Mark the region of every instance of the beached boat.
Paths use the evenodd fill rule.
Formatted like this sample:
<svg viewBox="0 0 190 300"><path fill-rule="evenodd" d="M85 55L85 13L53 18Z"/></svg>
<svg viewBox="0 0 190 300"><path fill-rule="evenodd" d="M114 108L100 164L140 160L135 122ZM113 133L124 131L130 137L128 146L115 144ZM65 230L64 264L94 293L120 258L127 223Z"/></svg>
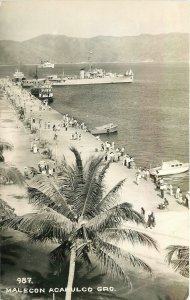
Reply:
<svg viewBox="0 0 190 300"><path fill-rule="evenodd" d="M93 135L100 134L107 134L117 132L117 127L119 126L112 123L109 124L107 124L99 127L95 127L95 128L91 130L91 132Z"/></svg>
<svg viewBox="0 0 190 300"><path fill-rule="evenodd" d="M162 162L162 164L161 166L150 169L150 174L153 175L163 176L168 175L172 175L187 172L189 169L189 163L183 163L177 160L171 160L173 161Z"/></svg>

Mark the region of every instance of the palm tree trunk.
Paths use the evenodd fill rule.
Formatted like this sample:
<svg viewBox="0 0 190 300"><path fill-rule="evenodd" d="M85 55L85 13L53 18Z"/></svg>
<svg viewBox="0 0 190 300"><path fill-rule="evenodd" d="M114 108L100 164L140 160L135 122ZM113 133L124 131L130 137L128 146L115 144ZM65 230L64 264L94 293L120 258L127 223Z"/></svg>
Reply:
<svg viewBox="0 0 190 300"><path fill-rule="evenodd" d="M76 254L76 245L74 245L71 249L70 259L69 274L68 278L67 287L66 293L65 300L71 300L72 290L73 283L75 270Z"/></svg>

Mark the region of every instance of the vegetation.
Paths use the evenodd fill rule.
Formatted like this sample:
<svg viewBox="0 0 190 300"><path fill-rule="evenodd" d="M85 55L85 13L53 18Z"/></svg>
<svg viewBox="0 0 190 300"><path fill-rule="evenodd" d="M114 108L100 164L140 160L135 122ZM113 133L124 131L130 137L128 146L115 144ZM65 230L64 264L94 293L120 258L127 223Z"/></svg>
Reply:
<svg viewBox="0 0 190 300"><path fill-rule="evenodd" d="M156 242L149 236L136 230L129 229L120 227L124 221L129 221L138 224L144 224L144 220L142 216L133 209L131 204L127 202L119 203L119 191L126 179L119 181L108 193L106 191L104 179L110 163L103 165L101 157L92 157L83 165L81 157L79 153L75 148L70 148L75 157L75 164L69 166L65 161L57 178L48 178L43 175L36 176L30 184L29 192L30 200L33 204L43 208L42 212L34 213L16 217L4 222L4 225L27 233L33 241L37 241L44 242L48 240L60 244L51 253L50 258L56 268L60 274L63 269L63 265L66 258L69 260L69 272L67 286L66 300L71 299L71 291L73 284L75 271L76 261L80 261L87 266L92 267L93 263L99 264L102 271L111 276L112 279L122 279L131 287L131 281L123 266L131 264L151 273L151 268L143 261L129 252L122 250L119 246L119 242L127 240L134 245L139 244L157 249Z"/></svg>
<svg viewBox="0 0 190 300"><path fill-rule="evenodd" d="M189 248L188 246L174 245L170 245L170 246L166 248L167 252L166 259L168 263L172 266L175 271L179 272L182 276L187 277L189 277Z"/></svg>
<svg viewBox="0 0 190 300"><path fill-rule="evenodd" d="M5 160L4 156L3 154L4 150L13 150L14 146L13 148L13 145L5 141L0 140L0 162L4 162Z"/></svg>
<svg viewBox="0 0 190 300"><path fill-rule="evenodd" d="M4 150L13 150L13 145L5 141L0 140L0 184L16 183L17 184L22 185L24 180L24 179L22 175L18 169L14 166L5 162L4 154Z"/></svg>

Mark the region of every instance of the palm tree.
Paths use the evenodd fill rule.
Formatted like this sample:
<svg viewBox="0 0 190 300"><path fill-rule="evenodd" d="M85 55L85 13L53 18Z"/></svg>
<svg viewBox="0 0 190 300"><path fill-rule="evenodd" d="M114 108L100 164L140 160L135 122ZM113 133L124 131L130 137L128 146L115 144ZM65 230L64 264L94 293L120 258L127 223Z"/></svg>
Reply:
<svg viewBox="0 0 190 300"><path fill-rule="evenodd" d="M4 222L4 225L26 232L32 240L43 242L48 240L61 244L51 252L51 259L57 266L61 273L63 262L65 257L69 257L69 271L67 285L67 291L65 300L70 300L74 277L76 260L80 260L90 266L94 260L99 263L102 270L114 279L117 278L124 280L130 287L131 283L129 277L121 265L124 261L151 273L151 268L143 261L131 253L123 250L117 245L119 242L127 240L133 244L139 244L157 249L156 242L146 234L139 231L120 227L124 221L129 221L138 224L144 224L144 220L142 216L132 208L132 204L125 202L119 204L119 192L126 179L119 181L108 193L106 190L104 180L109 163L103 164L103 157L92 157L83 165L81 157L79 153L75 148L70 148L75 157L75 164L69 165L64 161L57 178L48 178L43 175L36 176L30 184L29 193L30 199L36 206L44 207L42 212L29 214L10 219L8 222Z"/></svg>
<svg viewBox="0 0 190 300"><path fill-rule="evenodd" d="M187 277L189 277L189 247L187 246L175 245L171 245L166 248L167 252L166 259L169 265L170 264L173 268L174 270L179 272L182 276Z"/></svg>
<svg viewBox="0 0 190 300"><path fill-rule="evenodd" d="M0 162L4 162L5 161L3 153L4 150L11 150L9 151L13 150L14 146L13 148L13 145L5 141L1 140L0 141Z"/></svg>
<svg viewBox="0 0 190 300"><path fill-rule="evenodd" d="M24 179L20 171L14 166L8 163L5 163L5 159L3 153L4 150L10 150L10 151L14 149L14 146L11 144L5 141L0 140L0 184L14 183L19 185L23 184Z"/></svg>

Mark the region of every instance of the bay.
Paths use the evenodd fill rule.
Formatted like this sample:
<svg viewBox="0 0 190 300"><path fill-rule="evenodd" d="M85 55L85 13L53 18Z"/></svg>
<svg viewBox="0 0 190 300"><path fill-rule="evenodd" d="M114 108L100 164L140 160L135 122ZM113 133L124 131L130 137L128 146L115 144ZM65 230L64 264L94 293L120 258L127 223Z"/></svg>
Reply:
<svg viewBox="0 0 190 300"><path fill-rule="evenodd" d="M93 64L93 67L102 68L108 71L119 73L124 73L128 69L132 69L134 73L134 82L127 84L105 84L101 85L73 86L53 87L54 99L52 107L62 113L72 115L80 121L84 121L89 129L94 127L99 126L112 122L118 124L118 133L109 135L101 136L102 140L114 141L117 147L125 147L127 153L130 153L135 159L138 166L144 166L148 167L158 165L163 161L177 159L184 162L188 162L188 129L189 82L189 71L188 64L165 64L143 63L129 64L115 63ZM78 75L81 67L89 68L88 64L70 64L56 65L54 69L38 69L38 77L44 77L51 74L59 74ZM175 187L179 185L185 193L188 189L188 173L168 177L167 181L172 183ZM11 76L18 66L0 66L0 77ZM27 77L32 78L35 73L36 66L28 66L24 65L19 67Z"/></svg>

